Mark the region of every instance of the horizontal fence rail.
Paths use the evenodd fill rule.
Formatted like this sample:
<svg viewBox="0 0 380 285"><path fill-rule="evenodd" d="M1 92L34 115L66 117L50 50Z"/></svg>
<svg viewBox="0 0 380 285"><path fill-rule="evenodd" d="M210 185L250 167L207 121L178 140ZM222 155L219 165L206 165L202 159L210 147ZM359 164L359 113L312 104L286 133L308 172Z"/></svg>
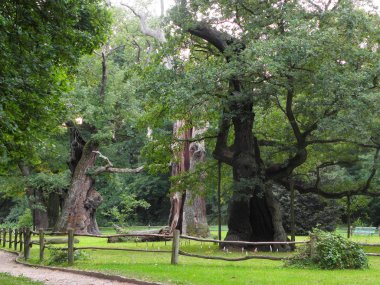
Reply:
<svg viewBox="0 0 380 285"><path fill-rule="evenodd" d="M228 258L216 256L208 256L195 254L189 253L183 251L179 251L179 255L187 256L190 257L194 257L204 259L218 260L231 261L241 261L253 259L262 259L277 260L281 260L286 259L283 257L279 257L263 256L259 255L251 256L247 256L239 258Z"/></svg>
<svg viewBox="0 0 380 285"><path fill-rule="evenodd" d="M230 245L281 245L300 244L305 244L309 242L307 241L298 241L300 242L292 241L281 242L271 241L258 242L238 241L226 241L209 239L199 238L185 235L181 235L181 238L191 240L203 242L207 242L214 243Z"/></svg>
<svg viewBox="0 0 380 285"><path fill-rule="evenodd" d="M177 264L180 256L213 260L219 260L232 262L249 260L253 259L284 260L286 257L259 255L249 255L245 247L252 247L269 246L272 250L271 246L284 245L289 245L306 244L310 241L288 241L284 242L274 241L261 241L257 242L239 241L227 241L201 238L185 235L180 235L180 231L176 230L171 235L157 234L120 234L106 235L74 234L74 230L71 229L66 232L53 232L55 231L45 232L44 230L32 231L28 228L10 229L1 228L0 231L0 244L3 247L8 247L13 250L23 252L25 260L28 260L30 256L30 249L32 245L39 245L39 260L43 262L45 249L67 251L67 261L69 265L74 265L74 252L77 250L97 250L118 251L135 252L158 253L171 253L171 264ZM170 250L148 249L148 241L145 241L147 245L146 249L114 247L78 246L73 245L78 242L74 237L111 238L119 237L142 238L159 238L164 241L172 240L172 249ZM246 256L231 258L220 256L210 256L186 252L180 249L181 240L201 242L201 248L204 243L210 243L217 244L221 247L226 246L237 248L237 246L242 246L242 253ZM362 246L380 246L380 243L356 243ZM58 238L46 239L46 236L65 236L65 238ZM380 253L365 253L369 256L380 256ZM53 246L50 244L58 244L67 245L64 247L59 247ZM38 240L31 240L32 235L38 235ZM257 247L253 252L257 253Z"/></svg>

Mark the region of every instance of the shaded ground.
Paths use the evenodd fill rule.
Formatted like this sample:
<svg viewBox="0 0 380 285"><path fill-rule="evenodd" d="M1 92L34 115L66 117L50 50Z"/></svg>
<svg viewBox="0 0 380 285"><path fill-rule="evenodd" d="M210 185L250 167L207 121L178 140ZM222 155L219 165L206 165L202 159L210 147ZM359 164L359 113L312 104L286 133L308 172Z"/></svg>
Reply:
<svg viewBox="0 0 380 285"><path fill-rule="evenodd" d="M136 285L133 283L121 282L115 281L111 281L103 279L92 277L66 272L55 270L45 269L41 268L29 267L15 262L16 257L14 254L8 253L4 251L0 251L0 272L8 273L14 276L19 276L21 275L32 279L37 281L41 281L47 285L123 285Z"/></svg>

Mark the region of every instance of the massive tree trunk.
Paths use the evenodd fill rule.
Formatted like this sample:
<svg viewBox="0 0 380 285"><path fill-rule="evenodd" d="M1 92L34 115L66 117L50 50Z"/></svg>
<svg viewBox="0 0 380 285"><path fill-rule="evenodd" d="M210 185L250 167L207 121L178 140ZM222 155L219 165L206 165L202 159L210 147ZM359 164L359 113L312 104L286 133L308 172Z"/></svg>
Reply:
<svg viewBox="0 0 380 285"><path fill-rule="evenodd" d="M202 196L203 188L198 189L194 195L191 190L187 189L189 185L184 185L184 190L181 192L175 192L171 198L171 208L169 218L169 226L171 230L178 229L184 234L207 237L209 233L206 212L206 205L203 197ZM172 166L172 176L177 176L185 172L194 170L198 162L204 161L205 157L205 150L203 142L192 142L188 141L201 132L192 128L184 131L185 123L186 122L178 120L173 126L173 132L176 138L181 140L179 149L175 150L176 161ZM199 179L203 180L203 173Z"/></svg>
<svg viewBox="0 0 380 285"><path fill-rule="evenodd" d="M232 117L235 134L233 155L231 163L233 169L234 187L234 193L229 206L229 211L228 232L226 237L226 241L286 241L287 237L283 228L280 207L265 179L262 169L263 168L256 140L252 133L254 118L253 105L248 99L245 103L237 102L232 107L233 110L239 110L239 114ZM241 92L240 87L234 83L235 90ZM286 250L290 247L275 247ZM268 249L271 247L267 246L261 249Z"/></svg>
<svg viewBox="0 0 380 285"><path fill-rule="evenodd" d="M241 80L236 76L232 76L229 83L230 88L228 100L223 108L223 112L220 122L220 126L215 149L213 154L216 159L231 166L233 170L234 190L229 206L229 218L228 225L229 229L226 237L226 241L239 240L245 241L266 240L270 241L279 240L286 241L281 221L281 214L278 206L271 192L267 189L264 165L261 160L258 142L253 133L253 127L254 119L252 90L243 90ZM182 17L175 18L174 22L190 34L206 41L218 49L228 63L231 59L238 60L241 52L245 48L245 44L241 40L214 28L205 21L198 21L192 18L192 14L188 10L187 1L177 1L178 11L182 13ZM229 131L233 125L234 133L234 143L229 146ZM190 21L192 25L182 25Z"/></svg>
<svg viewBox="0 0 380 285"><path fill-rule="evenodd" d="M194 236L207 237L209 236L209 231L206 213L206 205L205 200L203 196L204 188L203 183L204 177L204 173L200 173L199 180L200 180L197 189L192 189L193 191L186 189L186 198L184 206L183 221L182 230L183 234ZM195 141L197 142L192 142L189 146L190 166L189 171L195 171L196 165L200 162L204 162L206 153L205 148L204 141ZM193 138L200 134L204 132L204 130L195 130L193 127L192 136Z"/></svg>
<svg viewBox="0 0 380 285"><path fill-rule="evenodd" d="M93 142L85 142L72 122L68 122L67 125L70 129L71 145L71 158L69 162L69 166L72 173L72 181L66 197L61 215L55 229L61 231L65 231L70 228L74 229L76 233L100 234L96 220L95 213L102 200L101 195L94 189L94 179L88 174L88 170L94 166L97 153L93 152L98 150L98 144Z"/></svg>
<svg viewBox="0 0 380 285"><path fill-rule="evenodd" d="M76 233L100 234L100 233L98 228L95 215L96 211L102 200L101 195L94 189L94 180L87 173L88 169L94 166L96 155L93 151L97 151L99 147L95 144L90 142L85 145L82 155L73 173L71 185L66 198L61 216L57 225L57 231L65 231L70 228L74 228Z"/></svg>
<svg viewBox="0 0 380 285"><path fill-rule="evenodd" d="M175 161L172 166L171 176L177 176L184 172L188 171L190 166L190 159L189 144L188 140L192 137L191 130L189 129L185 132L182 130L186 122L178 120L173 125L173 133L175 137L184 141L182 144L182 142L177 145L173 146L175 154ZM183 218L184 204L186 197L186 188L182 192L176 191L178 192L173 193L170 199L171 203L171 207L169 217L169 226L171 230L177 229L182 232Z"/></svg>

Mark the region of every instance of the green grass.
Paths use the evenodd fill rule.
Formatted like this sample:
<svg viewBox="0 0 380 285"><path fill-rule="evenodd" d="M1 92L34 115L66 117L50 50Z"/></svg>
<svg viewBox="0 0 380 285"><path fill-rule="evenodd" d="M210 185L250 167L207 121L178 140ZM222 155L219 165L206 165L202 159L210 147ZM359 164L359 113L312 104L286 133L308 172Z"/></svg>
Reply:
<svg viewBox="0 0 380 285"><path fill-rule="evenodd" d="M207 260L181 256L179 265L175 266L170 264L170 253L154 253L134 252L85 250L91 256L86 260L79 260L75 262L74 268L86 270L93 270L151 281L161 282L166 284L223 285L231 284L235 285L262 284L357 284L379 284L380 276L380 257L369 257L370 268L365 270L336 270L304 269L283 267L283 261L257 260L252 260L236 262L230 262L214 260ZM77 237L81 242L75 246L118 247L130 248L170 250L171 242L140 243L131 242L108 244L105 239L86 237ZM228 253L219 250L218 246L210 243L190 242L182 241L181 250L206 255L236 257L243 256L247 253L238 252ZM372 236L354 236L353 240L366 243L380 243L380 237ZM34 245L31 254L31 263L38 263L38 246ZM380 247L365 247L366 252L380 252ZM276 256L288 256L292 253L264 253ZM305 240L307 237L297 237L297 240ZM49 259L49 250L46 250L46 259ZM249 252L248 255L264 254L260 253ZM106 234L112 234L111 229ZM67 266L66 263L60 266Z"/></svg>
<svg viewBox="0 0 380 285"><path fill-rule="evenodd" d="M2 273L0 273L0 284L3 285L43 285L43 283L39 282L33 281L30 279L23 277L14 277L8 274Z"/></svg>

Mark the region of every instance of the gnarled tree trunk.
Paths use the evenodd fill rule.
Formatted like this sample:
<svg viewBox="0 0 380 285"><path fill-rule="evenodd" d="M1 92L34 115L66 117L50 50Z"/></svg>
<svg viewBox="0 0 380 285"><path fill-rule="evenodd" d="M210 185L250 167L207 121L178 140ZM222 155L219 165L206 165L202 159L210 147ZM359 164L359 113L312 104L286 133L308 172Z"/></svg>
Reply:
<svg viewBox="0 0 380 285"><path fill-rule="evenodd" d="M176 176L188 170L190 166L190 160L189 143L188 141L191 137L191 129L184 132L181 130L184 126L186 122L179 120L174 123L173 128L173 133L176 138L185 140L180 145L179 150L175 150L176 162L172 163L172 168L171 175ZM171 231L177 229L182 232L184 204L186 197L186 190L182 191L173 193L170 199L171 203L171 207L169 217L169 226Z"/></svg>
<svg viewBox="0 0 380 285"><path fill-rule="evenodd" d="M240 110L240 114L232 118L235 133L234 148L234 152L231 163L233 168L234 188L234 193L229 206L229 212L228 231L225 241L286 241L287 237L283 228L280 207L267 183L262 173L262 164L259 158L260 156L256 141L252 133L254 117L252 109L253 104L247 100L245 103L238 103L232 108ZM288 246L283 247L279 246L271 249L288 250ZM264 246L263 250L269 249L269 246Z"/></svg>
<svg viewBox="0 0 380 285"><path fill-rule="evenodd" d="M61 215L55 229L61 231L65 231L70 228L74 229L76 233L100 234L95 215L96 210L101 203L102 199L101 195L94 189L94 179L86 172L94 166L97 154L93 152L98 150L98 145L93 142L85 142L72 122L68 122L66 126L70 127L71 147L71 159L69 162L69 166L72 173L72 181L66 197Z"/></svg>
<svg viewBox="0 0 380 285"><path fill-rule="evenodd" d="M202 196L204 189L202 183L204 179L204 173L201 173L199 179L201 183L199 183L197 188L193 194L194 191L187 189L186 192L186 198L184 206L183 221L182 230L183 234L194 236L207 237L209 236L209 231L206 213L206 203L204 197ZM204 141L193 142L189 145L190 157L190 167L189 171L195 170L196 166L199 162L204 162L206 153L205 148ZM193 127L192 135L193 139L197 135L203 133L205 130L195 130Z"/></svg>
<svg viewBox="0 0 380 285"><path fill-rule="evenodd" d="M175 192L171 198L171 209L169 219L169 226L171 230L178 229L184 234L207 237L209 234L206 212L206 205L203 197L200 195L203 191L203 189L198 189L195 194L185 185L183 192ZM177 156L177 162L172 164L172 176L180 175L181 173L195 169L197 163L205 160L205 150L203 142L189 142L192 138L200 132L193 129L189 129L183 131L186 122L178 120L173 126L173 132L176 138L183 140L182 144L179 150L175 155Z"/></svg>

